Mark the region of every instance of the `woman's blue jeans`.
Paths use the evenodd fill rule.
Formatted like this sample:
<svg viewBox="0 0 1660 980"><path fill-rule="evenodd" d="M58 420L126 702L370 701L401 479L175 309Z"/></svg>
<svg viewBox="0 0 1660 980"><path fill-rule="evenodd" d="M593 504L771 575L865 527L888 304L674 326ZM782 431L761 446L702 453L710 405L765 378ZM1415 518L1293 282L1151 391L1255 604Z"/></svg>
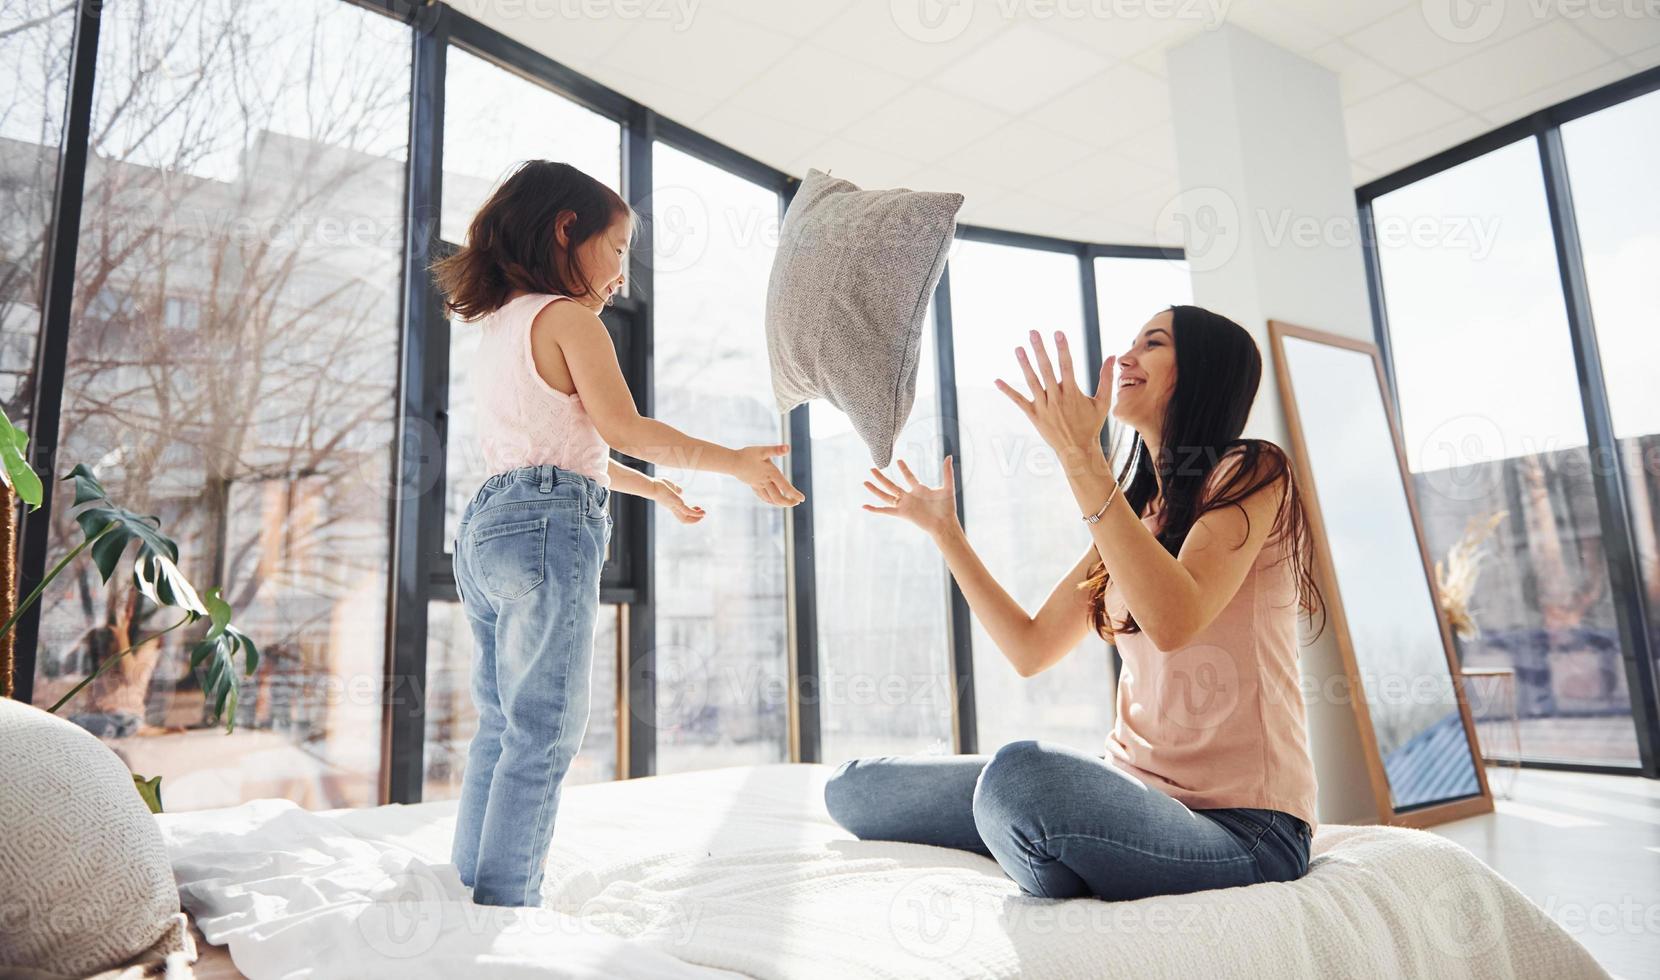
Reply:
<svg viewBox="0 0 1660 980"><path fill-rule="evenodd" d="M452 854L461 881L472 888L476 904L539 907L543 871L559 805L562 782L580 746L589 717L591 668L600 576L612 530L608 489L587 476L544 463L490 476L464 510L454 545L456 583L474 640L471 691L479 720L465 767Z"/></svg>
<svg viewBox="0 0 1660 980"><path fill-rule="evenodd" d="M969 850L993 858L1026 893L1047 898L1095 897L1107 900L1125 900L1300 878L1308 870L1310 833L1305 821L1279 811L1253 808L1192 809L1115 768L1103 758L1050 742L1023 740L1004 745L992 755L892 756L848 760L835 771L824 789L828 812L838 824L862 839L896 840Z"/></svg>

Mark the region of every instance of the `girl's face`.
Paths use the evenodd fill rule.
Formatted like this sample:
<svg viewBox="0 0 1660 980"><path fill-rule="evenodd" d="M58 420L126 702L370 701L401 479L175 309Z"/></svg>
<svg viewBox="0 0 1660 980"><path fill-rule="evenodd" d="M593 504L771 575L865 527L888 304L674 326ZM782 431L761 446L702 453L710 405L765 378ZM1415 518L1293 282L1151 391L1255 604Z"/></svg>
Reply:
<svg viewBox="0 0 1660 980"><path fill-rule="evenodd" d="M625 277L629 243L632 231L632 218L623 214L602 232L578 246L576 262L588 277L588 294L579 301L597 312L607 305L615 295L620 293Z"/></svg>
<svg viewBox="0 0 1660 980"><path fill-rule="evenodd" d="M1117 358L1118 375L1112 414L1115 418L1146 436L1150 433L1157 434L1174 387L1176 376L1172 311L1164 310L1146 323L1130 348Z"/></svg>

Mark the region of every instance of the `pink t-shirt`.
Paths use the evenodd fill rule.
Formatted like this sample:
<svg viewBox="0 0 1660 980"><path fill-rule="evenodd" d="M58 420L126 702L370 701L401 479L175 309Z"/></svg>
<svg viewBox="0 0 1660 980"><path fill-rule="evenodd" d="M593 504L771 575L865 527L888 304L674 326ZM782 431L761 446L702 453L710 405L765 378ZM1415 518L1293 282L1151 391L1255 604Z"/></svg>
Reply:
<svg viewBox="0 0 1660 980"><path fill-rule="evenodd" d="M1110 762L1193 809L1237 807L1268 808L1296 815L1315 830L1316 780L1307 744L1306 712L1299 685L1296 581L1289 558L1290 538L1268 539L1235 595L1209 625L1182 648L1162 651L1142 632L1113 637L1124 666L1117 688L1117 716L1106 746ZM1108 581L1104 605L1113 622L1123 622L1127 609L1115 581ZM1156 533L1159 515L1148 515L1141 521Z"/></svg>
<svg viewBox="0 0 1660 980"><path fill-rule="evenodd" d="M571 298L552 294L522 294L475 321L454 324L452 330L477 329L482 333L470 378L482 454L491 475L530 465L550 464L594 478L601 486L610 486L607 465L609 450L584 408L579 394L566 394L548 385L536 369L531 346L531 326L538 313L550 303Z"/></svg>

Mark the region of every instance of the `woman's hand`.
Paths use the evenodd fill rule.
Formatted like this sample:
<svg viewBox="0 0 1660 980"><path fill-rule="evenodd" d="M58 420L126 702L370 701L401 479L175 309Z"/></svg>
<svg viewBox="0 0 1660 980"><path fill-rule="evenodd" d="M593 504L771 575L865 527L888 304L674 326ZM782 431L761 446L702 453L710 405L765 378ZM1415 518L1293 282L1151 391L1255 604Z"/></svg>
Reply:
<svg viewBox="0 0 1660 980"><path fill-rule="evenodd" d="M1095 396L1085 395L1075 379L1069 346L1062 332L1056 331L1059 371L1053 369L1041 335L1032 329L1030 337L1038 363L1038 372L1034 370L1024 347L1015 351L1032 396L1029 400L1000 378L995 383L1025 414L1048 445L1056 451L1063 465L1071 472L1075 467L1104 461L1100 438L1111 409L1114 356L1105 358Z"/></svg>
<svg viewBox="0 0 1660 980"><path fill-rule="evenodd" d="M929 488L917 479L903 459L898 462L899 470L909 485L909 489L901 488L874 466L870 471L881 486L868 480L863 484L887 506L863 505L863 509L874 513L892 515L911 522L933 536L959 526L955 502L954 474L952 456L946 455L942 469L942 486Z"/></svg>
<svg viewBox="0 0 1660 980"><path fill-rule="evenodd" d="M706 511L701 507L692 507L687 505L682 498L682 487L664 478L653 478L649 499L667 508L682 524L693 524L702 520L706 515Z"/></svg>
<svg viewBox="0 0 1660 980"><path fill-rule="evenodd" d="M805 496L791 484L772 461L772 457L783 455L789 451L787 443L746 447L735 451L736 461L732 471L733 476L750 486L760 499L775 506L793 506L805 500Z"/></svg>

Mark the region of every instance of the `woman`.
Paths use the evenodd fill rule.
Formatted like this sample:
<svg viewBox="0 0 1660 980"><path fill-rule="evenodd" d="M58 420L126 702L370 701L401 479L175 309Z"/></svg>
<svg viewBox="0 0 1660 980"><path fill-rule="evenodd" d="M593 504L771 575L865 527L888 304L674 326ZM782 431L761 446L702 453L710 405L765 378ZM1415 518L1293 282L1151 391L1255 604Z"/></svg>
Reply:
<svg viewBox="0 0 1660 980"><path fill-rule="evenodd" d="M1060 459L1092 542L1033 617L1027 614L985 569L956 519L953 464L945 458L942 487L925 487L900 460L905 488L875 469L866 485L883 503L865 509L907 520L931 534L976 616L1021 677L1051 668L1093 629L1116 644L1122 659L1116 718L1102 757L1040 740L1013 741L990 755L880 757L849 760L834 773L824 792L830 816L860 838L910 841L972 850L995 859L1026 893L1055 898L1091 896L1114 901L1297 878L1307 872L1316 793L1297 670L1297 617L1320 604L1309 568L1308 535L1286 455L1270 442L1240 438L1260 381L1261 357L1251 336L1233 321L1195 306L1175 306L1152 318L1122 357L1107 357L1093 398L1078 387L1066 338L1057 332L1057 370L1036 330L1030 334L1035 358L1016 350L1030 396L997 381ZM1115 481L1100 438L1109 413L1137 433L1127 463Z"/></svg>

